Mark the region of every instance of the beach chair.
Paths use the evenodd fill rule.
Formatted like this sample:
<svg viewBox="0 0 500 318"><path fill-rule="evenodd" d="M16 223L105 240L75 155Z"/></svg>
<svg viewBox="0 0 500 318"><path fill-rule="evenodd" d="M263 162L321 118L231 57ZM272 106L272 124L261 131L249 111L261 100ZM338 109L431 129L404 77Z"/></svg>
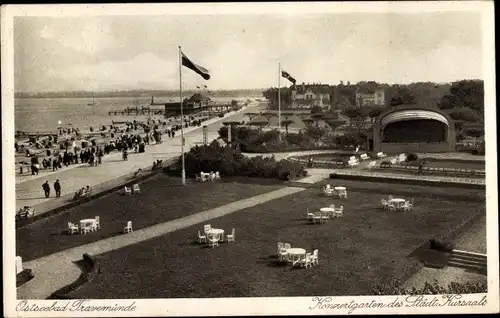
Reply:
<svg viewBox="0 0 500 318"><path fill-rule="evenodd" d="M68 222L68 233L71 235L75 234L79 232L79 230L78 226L70 222Z"/></svg>
<svg viewBox="0 0 500 318"><path fill-rule="evenodd" d="M128 221L126 227L124 227L124 233L129 233L133 232L132 223L132 221Z"/></svg>
<svg viewBox="0 0 500 318"><path fill-rule="evenodd" d="M140 189L139 184L134 184L133 187L133 193L136 194L141 192Z"/></svg>
<svg viewBox="0 0 500 318"><path fill-rule="evenodd" d="M124 188L124 194L127 195L131 195L132 193L132 192L131 188L130 188L126 186Z"/></svg>
<svg viewBox="0 0 500 318"><path fill-rule="evenodd" d="M203 243L207 243L207 239L205 235L201 235L201 233L199 229L198 231L198 241L200 244Z"/></svg>
<svg viewBox="0 0 500 318"><path fill-rule="evenodd" d="M235 230L233 227L232 232L233 233L226 235L227 242L235 242Z"/></svg>
<svg viewBox="0 0 500 318"><path fill-rule="evenodd" d="M100 229L100 218L99 216L95 216L95 230Z"/></svg>

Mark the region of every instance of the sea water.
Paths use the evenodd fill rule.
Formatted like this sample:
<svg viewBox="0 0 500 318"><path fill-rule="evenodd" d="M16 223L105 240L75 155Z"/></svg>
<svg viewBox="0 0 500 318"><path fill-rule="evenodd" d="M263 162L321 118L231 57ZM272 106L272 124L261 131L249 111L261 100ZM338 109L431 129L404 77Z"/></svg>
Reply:
<svg viewBox="0 0 500 318"><path fill-rule="evenodd" d="M133 107L150 106L151 97L95 97L95 105L87 105L92 103L92 98L29 98L15 99L15 131L37 132L56 131L58 126L67 127L71 124L71 127L87 130L91 127L97 130L101 126L109 126L113 121L121 121L134 120L136 116L109 115L109 111L121 111L128 107ZM246 100L247 97L211 97L215 102L226 104L230 103L232 99L239 100ZM179 98L171 97L155 97L155 102L176 102ZM162 106L155 106L154 109L162 109ZM61 125L57 124L61 121Z"/></svg>

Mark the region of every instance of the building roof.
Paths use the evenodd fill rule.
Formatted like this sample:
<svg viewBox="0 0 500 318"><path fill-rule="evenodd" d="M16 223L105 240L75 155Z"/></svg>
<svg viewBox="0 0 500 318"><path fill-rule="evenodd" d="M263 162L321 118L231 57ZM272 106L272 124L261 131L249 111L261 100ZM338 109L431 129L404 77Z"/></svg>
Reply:
<svg viewBox="0 0 500 318"><path fill-rule="evenodd" d="M409 120L427 119L439 121L443 123L449 127L451 126L451 122L448 115L447 115L441 110L437 108L433 107L422 106L416 105L402 105L391 109L383 113L379 116L381 128L393 122Z"/></svg>
<svg viewBox="0 0 500 318"><path fill-rule="evenodd" d="M296 86L296 92L299 94L303 94L308 90L310 89L313 93L319 93L328 94L332 91L330 85L324 84L303 84L305 83Z"/></svg>
<svg viewBox="0 0 500 318"><path fill-rule="evenodd" d="M373 81L369 81L362 84L356 89L356 93L367 94L373 94L377 91L382 90L382 89L377 83Z"/></svg>

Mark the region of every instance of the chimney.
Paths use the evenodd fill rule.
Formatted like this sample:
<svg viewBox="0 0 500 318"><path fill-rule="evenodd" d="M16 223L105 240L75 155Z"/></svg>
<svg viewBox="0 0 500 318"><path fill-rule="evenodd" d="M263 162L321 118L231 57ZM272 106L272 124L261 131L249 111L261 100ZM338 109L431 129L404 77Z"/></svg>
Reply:
<svg viewBox="0 0 500 318"><path fill-rule="evenodd" d="M340 82L340 85L343 85L344 84L342 79Z"/></svg>
<svg viewBox="0 0 500 318"><path fill-rule="evenodd" d="M347 81L347 85L349 86L350 85L350 81Z"/></svg>

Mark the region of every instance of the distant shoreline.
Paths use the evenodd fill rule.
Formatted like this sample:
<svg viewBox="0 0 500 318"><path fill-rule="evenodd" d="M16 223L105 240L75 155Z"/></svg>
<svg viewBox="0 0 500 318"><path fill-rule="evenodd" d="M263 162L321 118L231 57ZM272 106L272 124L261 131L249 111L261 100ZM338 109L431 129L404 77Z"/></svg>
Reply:
<svg viewBox="0 0 500 318"><path fill-rule="evenodd" d="M97 92L93 94L90 92L57 92L35 93L21 93L19 92L14 94L14 99L31 99L54 98L127 98L134 97L151 98L151 96L158 97L179 97L178 92L152 91L130 91L126 92ZM234 97L238 98L251 97L262 97L263 90L236 90L232 91L210 91L210 97ZM200 91L189 90L183 91L183 95L188 96Z"/></svg>

